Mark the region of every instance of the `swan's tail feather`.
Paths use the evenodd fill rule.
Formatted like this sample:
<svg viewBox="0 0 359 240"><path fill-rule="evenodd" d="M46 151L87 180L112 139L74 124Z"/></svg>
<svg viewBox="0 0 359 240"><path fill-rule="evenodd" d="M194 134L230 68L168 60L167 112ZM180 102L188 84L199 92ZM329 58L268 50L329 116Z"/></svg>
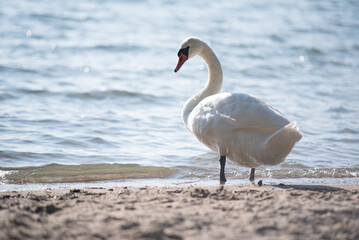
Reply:
<svg viewBox="0 0 359 240"><path fill-rule="evenodd" d="M299 128L296 124L296 122L291 122L279 130L274 133L266 140L265 144L266 152L268 153L265 158L268 160L267 164L273 165L282 162L287 156L290 152L294 146L296 142L297 142L302 138L302 134L299 130Z"/></svg>

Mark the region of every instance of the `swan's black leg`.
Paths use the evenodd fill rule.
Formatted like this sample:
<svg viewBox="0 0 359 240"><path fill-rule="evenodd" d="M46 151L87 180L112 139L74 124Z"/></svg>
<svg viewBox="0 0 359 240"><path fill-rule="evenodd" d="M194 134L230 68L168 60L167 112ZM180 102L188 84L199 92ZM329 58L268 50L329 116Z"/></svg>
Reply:
<svg viewBox="0 0 359 240"><path fill-rule="evenodd" d="M255 168L251 168L250 178L249 179L252 185L255 185L254 182ZM258 183L258 186L262 186L263 184L261 179Z"/></svg>
<svg viewBox="0 0 359 240"><path fill-rule="evenodd" d="M220 170L220 183L223 184L227 181L225 177L225 168L226 156L220 156L220 159L219 160L221 169Z"/></svg>
<svg viewBox="0 0 359 240"><path fill-rule="evenodd" d="M255 168L251 168L251 171L249 179L251 183L254 183L254 180Z"/></svg>

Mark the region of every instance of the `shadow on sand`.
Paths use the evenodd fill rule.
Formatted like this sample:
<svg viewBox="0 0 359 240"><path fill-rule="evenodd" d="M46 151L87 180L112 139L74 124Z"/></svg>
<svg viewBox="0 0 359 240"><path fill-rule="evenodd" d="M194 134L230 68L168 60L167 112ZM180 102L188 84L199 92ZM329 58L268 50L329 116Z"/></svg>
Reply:
<svg viewBox="0 0 359 240"><path fill-rule="evenodd" d="M335 186L319 185L288 185L281 184L277 185L270 185L270 186L279 188L283 189L287 189L304 190L310 191L325 192L331 192L344 191L348 191L347 189Z"/></svg>

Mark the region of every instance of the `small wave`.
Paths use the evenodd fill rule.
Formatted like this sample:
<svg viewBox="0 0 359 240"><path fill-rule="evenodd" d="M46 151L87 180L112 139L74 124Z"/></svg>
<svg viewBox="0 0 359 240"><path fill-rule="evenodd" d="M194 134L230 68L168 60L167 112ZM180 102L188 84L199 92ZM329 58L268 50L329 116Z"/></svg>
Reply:
<svg viewBox="0 0 359 240"><path fill-rule="evenodd" d="M72 139L64 139L66 140L62 140L57 143L60 145L64 145L74 147L74 146L79 147L85 147L87 146L84 142Z"/></svg>
<svg viewBox="0 0 359 240"><path fill-rule="evenodd" d="M328 109L327 112L343 113L349 113L353 112L353 111L344 107L340 106L341 107L333 107Z"/></svg>
<svg viewBox="0 0 359 240"><path fill-rule="evenodd" d="M359 131L349 128L346 128L342 129L336 132L338 133L342 133L346 134L347 133L351 134L355 134L359 133Z"/></svg>
<svg viewBox="0 0 359 240"><path fill-rule="evenodd" d="M359 168L313 168L309 167L299 164L292 165L282 164L281 169L261 168L256 168L256 172L255 174L256 178L271 178L280 179L309 178L313 179L320 178L359 178ZM185 167L181 166L176 168L181 170L182 178L191 178L193 177L207 179L218 179L218 168L210 169ZM238 168L229 166L226 170L226 174L229 178L238 179L248 179L250 172L248 169L244 169L238 170Z"/></svg>
<svg viewBox="0 0 359 240"><path fill-rule="evenodd" d="M275 34L271 34L273 35L270 35L270 39L276 42L283 43L284 42L284 38L281 37Z"/></svg>
<svg viewBox="0 0 359 240"><path fill-rule="evenodd" d="M317 94L321 96L332 96L332 93L331 92L319 90L320 91L316 91L316 95Z"/></svg>
<svg viewBox="0 0 359 240"><path fill-rule="evenodd" d="M64 94L60 92L54 92L47 89L33 89L21 88L17 88L19 89L14 89L11 91L12 93L13 98L22 98L22 97L30 95L30 96L45 97L49 97L60 96Z"/></svg>
<svg viewBox="0 0 359 240"><path fill-rule="evenodd" d="M355 143L359 143L359 139L357 138L324 138L325 141L332 142L345 143L349 143L353 144Z"/></svg>
<svg viewBox="0 0 359 240"><path fill-rule="evenodd" d="M303 164L295 163L285 163L287 162L283 163L280 166L283 168L287 168L302 169L309 169L310 167Z"/></svg>
<svg viewBox="0 0 359 240"><path fill-rule="evenodd" d="M26 159L24 160L33 159L31 160L38 159L60 159L66 157L62 154L52 153L44 153L28 152L8 151L9 150L1 151L0 149L0 159L4 160L19 160Z"/></svg>
<svg viewBox="0 0 359 240"><path fill-rule="evenodd" d="M332 30L328 28L320 27L298 27L293 29L294 32L303 33L312 34L314 33L326 35L332 35L336 33Z"/></svg>
<svg viewBox="0 0 359 240"><path fill-rule="evenodd" d="M107 91L96 91L77 93L68 93L67 96L70 97L86 99L101 99L110 98L127 97L142 98L148 100L155 99L156 97L152 95L135 92L132 92L120 90L111 90Z"/></svg>
<svg viewBox="0 0 359 240"><path fill-rule="evenodd" d="M320 50L321 49L316 48L311 48L307 50L308 54L313 55L320 55L324 53Z"/></svg>
<svg viewBox="0 0 359 240"><path fill-rule="evenodd" d="M109 44L107 45L98 45L90 47L89 48L89 49L93 49L109 51L115 51L122 52L126 51L130 52L142 50L145 49L142 47L137 45L133 45L129 44L128 45L124 44L125 45L119 45Z"/></svg>
<svg viewBox="0 0 359 240"><path fill-rule="evenodd" d="M108 180L123 179L163 178L169 177L176 172L170 168L150 166L142 166L135 164L94 164L72 165L51 164L40 167L9 168L0 168L0 171L3 183L12 184L35 183L48 183L71 182L84 182Z"/></svg>
<svg viewBox="0 0 359 240"><path fill-rule="evenodd" d="M62 123L62 121L55 119L39 119L35 120L37 123L48 124L55 124Z"/></svg>
<svg viewBox="0 0 359 240"><path fill-rule="evenodd" d="M46 89L30 89L24 88L20 88L18 89L14 89L13 91L14 93L18 93L22 95L48 95L50 96L53 95L57 94Z"/></svg>
<svg viewBox="0 0 359 240"><path fill-rule="evenodd" d="M107 147L111 146L116 147L117 145L117 143L112 141L110 141L100 137L94 137L89 139L88 138L88 142L89 142L93 144L99 145L103 145Z"/></svg>
<svg viewBox="0 0 359 240"><path fill-rule="evenodd" d="M149 101L157 99L157 97L153 95L143 93L126 91L124 90L113 90L101 91L79 92L55 92L45 89L29 89L21 88L13 91L14 93L18 93L22 95L31 95L54 96L59 96L63 95L71 98L88 99L95 99L99 100L111 98L123 98L121 97L137 98ZM9 97L15 98L15 96L8 93L6 93L3 98ZM0 92L0 100L2 100L2 95Z"/></svg>
<svg viewBox="0 0 359 240"><path fill-rule="evenodd" d="M6 93L0 92L0 100L4 100L11 99L15 98L15 96L9 93Z"/></svg>
<svg viewBox="0 0 359 240"><path fill-rule="evenodd" d="M258 171L258 177L284 178L344 178L359 177L359 169L351 168L309 168L305 169L289 169L267 170L259 170L255 173L257 174Z"/></svg>
<svg viewBox="0 0 359 240"><path fill-rule="evenodd" d="M17 171L8 171L0 170L0 185L3 185L7 183L8 181L6 180L6 176L15 172Z"/></svg>
<svg viewBox="0 0 359 240"><path fill-rule="evenodd" d="M113 52L131 52L131 53L140 51L144 51L146 48L142 46L130 44L101 44L99 45L93 45L78 47L79 46L73 47L64 47L61 49L66 50L79 52L80 51L86 52L90 51Z"/></svg>
<svg viewBox="0 0 359 240"><path fill-rule="evenodd" d="M34 13L29 15L31 16L29 17L36 19L47 21L52 20L69 21L83 21L87 19L87 16L84 15L84 16L79 15L77 18L76 15L72 14L71 16L59 15L50 14L46 13Z"/></svg>
<svg viewBox="0 0 359 240"><path fill-rule="evenodd" d="M44 89L23 89L22 92L28 94L43 95L47 94L52 95L54 94L49 91Z"/></svg>
<svg viewBox="0 0 359 240"><path fill-rule="evenodd" d="M13 67L0 65L0 72L9 72L26 73L35 74L39 72L35 70L22 67Z"/></svg>

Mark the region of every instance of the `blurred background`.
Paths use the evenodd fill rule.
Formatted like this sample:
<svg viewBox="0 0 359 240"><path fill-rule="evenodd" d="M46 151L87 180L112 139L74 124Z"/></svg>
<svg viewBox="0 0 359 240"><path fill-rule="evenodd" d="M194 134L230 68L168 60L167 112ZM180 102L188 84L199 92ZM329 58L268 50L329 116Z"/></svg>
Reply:
<svg viewBox="0 0 359 240"><path fill-rule="evenodd" d="M194 177L214 179L218 177L218 156L200 143L183 126L181 112L183 103L207 83L207 67L200 57L189 60L176 75L173 70L177 63L177 51L182 41L189 36L196 36L208 42L221 61L224 73L223 91L240 92L255 95L279 110L291 120L296 120L304 136L281 166L260 168L258 174L263 177L327 177L342 178L359 177L359 2L354 0L302 1L273 0L269 1L209 1L131 0L125 1L103 0L54 0L48 1L2 0L0 11L0 168L40 166L56 163L62 165L112 163L132 163L149 166L163 166L178 170L178 178ZM239 178L248 176L249 170L229 164L227 170L230 176Z"/></svg>

